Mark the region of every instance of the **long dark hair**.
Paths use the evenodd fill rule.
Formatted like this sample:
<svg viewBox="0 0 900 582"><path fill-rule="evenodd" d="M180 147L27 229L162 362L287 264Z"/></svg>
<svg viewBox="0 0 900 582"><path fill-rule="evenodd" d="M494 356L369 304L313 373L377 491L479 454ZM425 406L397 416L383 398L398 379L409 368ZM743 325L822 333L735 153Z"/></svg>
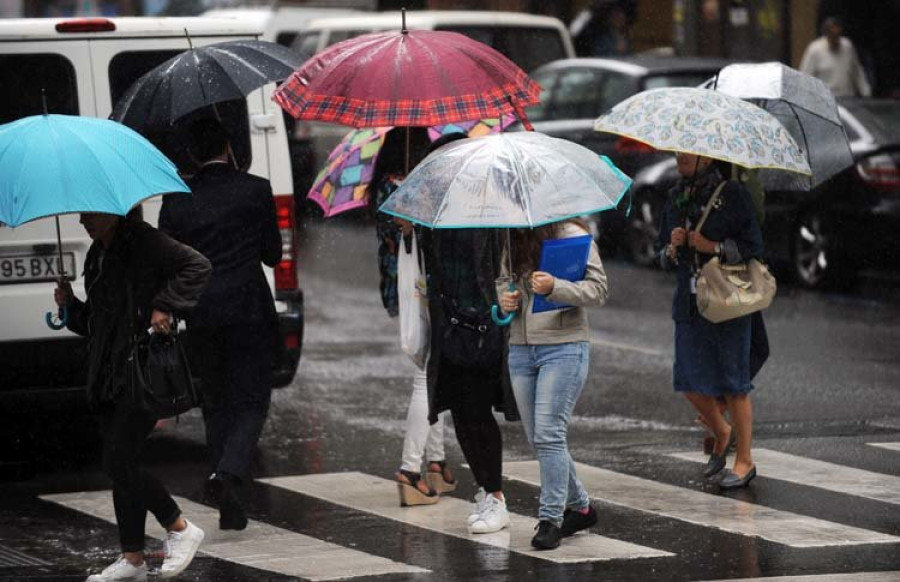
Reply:
<svg viewBox="0 0 900 582"><path fill-rule="evenodd" d="M590 230L585 220L581 218L571 218L564 221L550 224L531 229L515 229L511 235L512 242L513 268L516 275L525 276L536 270L540 261L541 249L543 241L557 238L561 235L566 224L574 224L589 233Z"/></svg>

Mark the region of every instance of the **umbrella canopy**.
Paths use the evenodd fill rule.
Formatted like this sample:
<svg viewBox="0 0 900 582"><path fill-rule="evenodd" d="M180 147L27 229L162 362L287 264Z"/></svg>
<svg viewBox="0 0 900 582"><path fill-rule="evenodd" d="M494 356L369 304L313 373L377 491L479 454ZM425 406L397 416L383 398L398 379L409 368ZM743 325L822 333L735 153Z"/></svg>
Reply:
<svg viewBox="0 0 900 582"><path fill-rule="evenodd" d="M776 62L753 64L736 64L723 67L713 85L716 90L738 98L749 100L770 113L784 125L805 153L812 172L810 178L781 172L763 172L763 181L768 188L781 189L808 190L827 180L854 162L846 134L839 116L835 100L831 92L821 80Z"/></svg>
<svg viewBox="0 0 900 582"><path fill-rule="evenodd" d="M68 213L95 212L123 215L146 198L169 192L191 192L178 175L175 166L147 140L134 131L116 122L85 117L61 115L36 115L0 126L0 221L14 227L39 218Z"/></svg>
<svg viewBox="0 0 900 582"><path fill-rule="evenodd" d="M311 58L274 92L273 99L295 118L332 122L357 127L404 126L433 126L467 120L497 118L506 113L515 113L524 119L524 107L538 103L540 87L515 64L493 48L458 33L427 30L403 30L368 34L338 43Z"/></svg>
<svg viewBox="0 0 900 582"><path fill-rule="evenodd" d="M626 136L661 150L689 153L721 160L748 168L762 168L782 170L810 175L811 171L805 156L787 130L770 114L754 105L722 93L705 89L679 87L643 91L621 102L595 121L594 130Z"/></svg>
<svg viewBox="0 0 900 582"><path fill-rule="evenodd" d="M346 211L368 205L368 187L373 177L375 164L386 136L392 127L355 129L348 133L329 155L326 165L318 174L307 196L321 207L327 217L332 217ZM501 119L477 120L439 126L428 127L428 137L433 141L448 133L460 132L465 133L470 137L477 137L500 131L515 121L513 116L508 115Z"/></svg>
<svg viewBox="0 0 900 582"><path fill-rule="evenodd" d="M452 142L434 152L418 165L379 209L383 212L433 228L520 228L540 226L573 217L614 208L631 185L631 181L606 158L574 143L535 132L514 132Z"/></svg>
<svg viewBox="0 0 900 582"><path fill-rule="evenodd" d="M178 119L202 107L244 97L265 84L286 79L305 59L285 47L269 42L250 40L238 40L194 48L184 52L154 68L135 81L115 105L111 118L139 130L148 127L163 127L171 125Z"/></svg>

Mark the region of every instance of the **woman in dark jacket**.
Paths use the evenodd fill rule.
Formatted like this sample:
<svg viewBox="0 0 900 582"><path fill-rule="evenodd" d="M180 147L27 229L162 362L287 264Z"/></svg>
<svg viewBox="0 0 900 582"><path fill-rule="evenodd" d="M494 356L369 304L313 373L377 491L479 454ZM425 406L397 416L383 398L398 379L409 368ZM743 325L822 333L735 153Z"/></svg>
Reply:
<svg viewBox="0 0 900 582"><path fill-rule="evenodd" d="M677 284L671 313L675 323L675 358L673 377L675 390L684 394L716 436L715 446L704 473L709 478L725 468L727 450L733 441L737 447L733 467L719 483L725 489L747 486L757 473L751 457L752 409L749 394L752 389L751 349L753 328L763 322L759 313L714 324L702 317L697 310L695 285L697 273L708 260L717 255L724 264L740 264L763 255L762 236L749 192L737 181L725 181L724 175L730 175L725 165L709 158L680 153L676 156L679 174L684 178L671 192L662 216L658 246L663 267L677 269ZM721 185L720 193L700 233L693 229L701 218L705 206ZM734 427L726 422L716 402L723 396Z"/></svg>
<svg viewBox="0 0 900 582"><path fill-rule="evenodd" d="M179 243L140 220L107 214L84 213L80 221L93 241L85 262L86 302L76 299L69 284L62 284L54 291L57 304L68 308L67 326L71 331L90 338L87 387L89 402L100 414L104 445L102 466L113 482L113 497L123 556L101 573L87 578L92 582L112 580L144 580L148 570L143 558L145 520L148 509L167 531L166 557L161 569L162 578L173 577L185 569L192 559L204 535L202 530L181 517L180 510L161 482L139 466L143 444L158 419L135 403L129 390L129 358L134 334L152 327L155 333L170 333L173 315L183 316L196 302L211 272L210 263L193 249Z"/></svg>

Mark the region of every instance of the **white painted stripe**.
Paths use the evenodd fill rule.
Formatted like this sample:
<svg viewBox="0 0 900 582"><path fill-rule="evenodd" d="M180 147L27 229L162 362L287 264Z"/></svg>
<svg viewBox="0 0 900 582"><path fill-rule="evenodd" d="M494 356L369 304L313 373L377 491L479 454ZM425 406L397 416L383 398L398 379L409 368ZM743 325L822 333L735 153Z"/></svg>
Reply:
<svg viewBox="0 0 900 582"><path fill-rule="evenodd" d="M769 478L798 484L893 504L900 504L900 477L840 465L766 449L753 449L752 453L759 475ZM700 453L684 452L669 455L676 458L703 463L707 463L707 456Z"/></svg>
<svg viewBox="0 0 900 582"><path fill-rule="evenodd" d="M763 539L793 547L815 547L900 542L900 537L865 530L774 509L725 497L652 481L582 464L576 463L577 473L589 494L594 499L703 526ZM507 477L535 485L540 485L539 465L536 461L515 462L504 462L504 473Z"/></svg>
<svg viewBox="0 0 900 582"><path fill-rule="evenodd" d="M863 572L844 574L836 574L770 577L736 579L712 581L710 582L897 582L900 578L900 571L888 571L886 572Z"/></svg>
<svg viewBox="0 0 900 582"><path fill-rule="evenodd" d="M429 570L347 548L253 520L244 531L222 530L218 529L218 510L180 498L175 498L186 518L204 530L205 537L201 547L201 554L235 563L289 576L295 576L315 581L343 579L361 576L410 573L429 573ZM41 498L115 524L115 517L110 490L91 492L45 495ZM163 540L165 533L152 517L148 515L147 532L152 537Z"/></svg>
<svg viewBox="0 0 900 582"><path fill-rule="evenodd" d="M900 443L894 442L882 442L878 443L865 443L870 446L886 449L892 451L896 451L900 452Z"/></svg>
<svg viewBox="0 0 900 582"><path fill-rule="evenodd" d="M606 340L592 338L589 342L593 345L610 348L617 350L627 351L631 351L647 355L656 356L667 356L669 353L650 348Z"/></svg>
<svg viewBox="0 0 900 582"><path fill-rule="evenodd" d="M402 508L399 504L396 482L358 472L348 472L258 479L258 481L340 505L432 531L553 562L564 563L671 556L673 554L592 534L579 534L565 540L561 546L551 552L539 552L530 547L530 541L534 534L535 518L510 513L511 524L509 528L493 534L469 534L466 527L466 518L471 512L474 505L457 498L444 496L438 504Z"/></svg>

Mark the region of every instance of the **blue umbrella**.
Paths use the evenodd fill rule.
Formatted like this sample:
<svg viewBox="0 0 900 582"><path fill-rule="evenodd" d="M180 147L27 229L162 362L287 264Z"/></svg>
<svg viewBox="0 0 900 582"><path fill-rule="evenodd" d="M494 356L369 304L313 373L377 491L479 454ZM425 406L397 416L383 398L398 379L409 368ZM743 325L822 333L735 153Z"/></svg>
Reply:
<svg viewBox="0 0 900 582"><path fill-rule="evenodd" d="M191 192L178 174L174 164L141 135L119 123L87 117L44 114L25 118L0 126L0 221L13 227L38 219L63 214L92 212L125 215L144 200L155 195L170 192ZM57 217L58 249L62 266L62 251ZM51 323L48 313L48 324L57 329L63 326Z"/></svg>

